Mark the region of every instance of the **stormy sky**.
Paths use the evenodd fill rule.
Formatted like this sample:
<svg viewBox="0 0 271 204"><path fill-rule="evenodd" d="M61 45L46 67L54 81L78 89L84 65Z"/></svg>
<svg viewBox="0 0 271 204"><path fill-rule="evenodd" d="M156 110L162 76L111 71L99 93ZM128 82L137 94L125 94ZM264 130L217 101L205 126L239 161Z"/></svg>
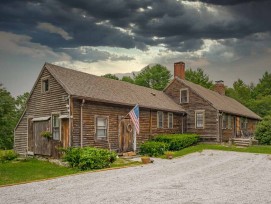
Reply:
<svg viewBox="0 0 271 204"><path fill-rule="evenodd" d="M16 0L0 0L0 82L15 96L30 91L44 63L48 62L98 75L109 73L128 73L134 71L138 71L147 65L157 63L167 66L169 70L173 71L173 62L184 61L187 68L195 69L199 67L203 68L213 81L223 79L226 85L231 86L234 81L240 78L247 82L257 82L265 71L271 71L271 0L203 0L199 1L189 0L185 1L177 0L51 0L32 0L28 1Z"/></svg>

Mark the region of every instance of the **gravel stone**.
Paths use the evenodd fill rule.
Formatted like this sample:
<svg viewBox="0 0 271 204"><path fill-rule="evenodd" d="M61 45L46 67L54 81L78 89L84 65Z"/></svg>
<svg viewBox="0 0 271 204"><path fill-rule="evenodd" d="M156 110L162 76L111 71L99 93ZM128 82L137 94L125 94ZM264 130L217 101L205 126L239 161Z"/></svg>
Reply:
<svg viewBox="0 0 271 204"><path fill-rule="evenodd" d="M206 150L200 153L194 153L183 157L170 160L154 159L155 163L144 165L114 170L88 173L64 177L50 180L0 188L0 203L6 204L13 203L111 203L171 203L204 203L208 204L215 203L224 204L235 203L255 203L259 204L264 203L271 203L271 162L268 156L263 154L256 154Z"/></svg>

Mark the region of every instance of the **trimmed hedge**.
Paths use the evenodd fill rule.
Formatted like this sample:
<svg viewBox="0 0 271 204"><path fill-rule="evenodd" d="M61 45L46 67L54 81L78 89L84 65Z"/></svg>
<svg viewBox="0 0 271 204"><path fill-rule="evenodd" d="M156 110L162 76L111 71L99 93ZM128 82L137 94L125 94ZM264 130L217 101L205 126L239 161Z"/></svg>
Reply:
<svg viewBox="0 0 271 204"><path fill-rule="evenodd" d="M18 156L18 154L13 150L0 150L0 162L4 162L13 160L17 158Z"/></svg>
<svg viewBox="0 0 271 204"><path fill-rule="evenodd" d="M111 152L108 150L99 148L89 147L79 148L75 147L71 147L64 150L64 155L63 159L69 163L71 167L76 167L80 169L80 170L99 169L110 167L111 163L112 163L116 160L117 156L115 152Z"/></svg>
<svg viewBox="0 0 271 204"><path fill-rule="evenodd" d="M169 134L165 135L159 135L156 137L154 139L155 142L163 142L168 144L169 146L169 150L172 151L177 151L190 146L198 143L199 141L199 136L195 134Z"/></svg>
<svg viewBox="0 0 271 204"><path fill-rule="evenodd" d="M168 150L169 145L163 142L149 141L146 142L142 144L141 143L140 150L140 154L142 155L155 156L159 156L164 154L164 152Z"/></svg>

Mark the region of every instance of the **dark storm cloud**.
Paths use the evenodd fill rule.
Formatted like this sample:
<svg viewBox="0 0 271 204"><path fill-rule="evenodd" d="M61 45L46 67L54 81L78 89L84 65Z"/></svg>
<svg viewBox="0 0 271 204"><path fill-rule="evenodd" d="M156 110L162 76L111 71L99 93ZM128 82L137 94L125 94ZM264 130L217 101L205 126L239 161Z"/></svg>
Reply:
<svg viewBox="0 0 271 204"><path fill-rule="evenodd" d="M242 4L252 2L269 1L267 0L190 0L193 1L203 2L205 3L219 5L233 5Z"/></svg>
<svg viewBox="0 0 271 204"><path fill-rule="evenodd" d="M271 14L270 10L271 6L271 1L260 1L228 0L230 1L200 0L205 4L200 4L197 8L188 6L180 1L174 1L158 0L154 1L148 0L143 1L107 0L76 0L78 1L68 0L12 1L1 1L0 14L0 30L30 36L34 42L49 46L55 50L62 48L76 48L80 46L106 46L128 48L135 48L143 50L148 50L148 46L163 45L170 50L182 52L199 50L202 47L204 39L227 40L235 39L242 40L256 33L261 33L270 32L271 28ZM59 28L55 33L51 30L41 29L37 26L41 23L45 23L56 29ZM218 13L209 11L208 6L218 10ZM67 32L66 36L62 34L63 32ZM80 60L80 55L73 55L78 57ZM221 16L219 11L223 11Z"/></svg>

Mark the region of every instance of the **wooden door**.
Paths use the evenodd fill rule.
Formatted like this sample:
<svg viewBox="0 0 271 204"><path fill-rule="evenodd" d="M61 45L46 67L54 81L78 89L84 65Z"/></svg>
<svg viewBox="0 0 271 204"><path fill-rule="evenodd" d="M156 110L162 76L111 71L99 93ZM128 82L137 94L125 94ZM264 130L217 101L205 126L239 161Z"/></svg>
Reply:
<svg viewBox="0 0 271 204"><path fill-rule="evenodd" d="M130 119L121 119L119 126L119 151L122 152L126 152L133 151L133 125Z"/></svg>
<svg viewBox="0 0 271 204"><path fill-rule="evenodd" d="M69 119L65 118L66 119L62 119L61 124L61 135L63 146L63 148L65 148L69 147Z"/></svg>
<svg viewBox="0 0 271 204"><path fill-rule="evenodd" d="M38 121L33 123L33 131L35 143L34 152L34 154L43 155L45 155L50 156L51 152L51 145L50 140L41 136L41 132L50 130L49 129L49 121Z"/></svg>

